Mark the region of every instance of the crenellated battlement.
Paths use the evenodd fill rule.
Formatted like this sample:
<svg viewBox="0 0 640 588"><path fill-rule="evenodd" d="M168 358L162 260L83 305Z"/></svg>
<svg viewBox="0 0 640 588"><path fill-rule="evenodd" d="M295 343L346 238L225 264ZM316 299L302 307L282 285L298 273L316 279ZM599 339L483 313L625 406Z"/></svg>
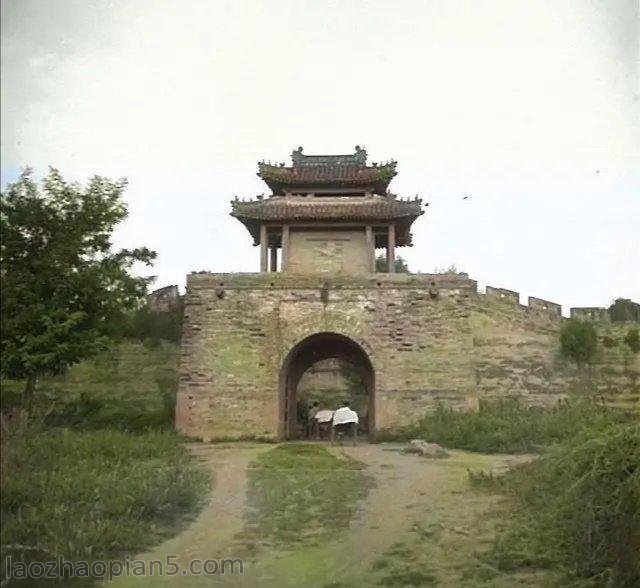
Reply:
<svg viewBox="0 0 640 588"><path fill-rule="evenodd" d="M467 273L417 274L398 274L376 273L362 276L303 274L286 274L273 272L220 274L204 271L191 273L188 281L191 288L224 287L230 289L288 289L293 290L315 288L340 289L421 289L444 292L451 291L469 296L475 294L485 296L489 299L505 301L524 311L530 311L538 315L560 319L562 315L562 304L531 296L527 298L527 304L520 303L520 292L493 286L487 286L484 293L478 291L477 282L469 277ZM574 307L570 309L570 318L600 322L610 322L608 310L602 307Z"/></svg>
<svg viewBox="0 0 640 588"><path fill-rule="evenodd" d="M520 292L512 291L507 289L490 286L486 286L486 296L493 298L498 298L512 302L519 305L520 303Z"/></svg>
<svg viewBox="0 0 640 588"><path fill-rule="evenodd" d="M520 304L520 292L492 286L486 286L485 294L487 298L505 301L525 311L530 311L537 315L560 319L562 316L562 306L557 303L535 297L528 297L527 304Z"/></svg>
<svg viewBox="0 0 640 588"><path fill-rule="evenodd" d="M562 306L556 303L542 299L530 296L528 299L528 306L531 310L536 311L549 313L559 317L563 316L562 315Z"/></svg>

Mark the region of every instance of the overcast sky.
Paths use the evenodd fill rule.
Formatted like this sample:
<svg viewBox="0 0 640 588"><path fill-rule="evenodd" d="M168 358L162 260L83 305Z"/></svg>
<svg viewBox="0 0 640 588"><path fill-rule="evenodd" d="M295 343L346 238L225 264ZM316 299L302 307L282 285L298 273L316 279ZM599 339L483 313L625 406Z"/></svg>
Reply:
<svg viewBox="0 0 640 588"><path fill-rule="evenodd" d="M268 190L255 175L259 159L287 160L292 149L302 144L306 153L349 153L356 144L366 146L372 160L397 159L399 175L390 186L400 196L420 195L431 204L414 226L414 247L400 250L414 272L455 265L483 285L501 286L571 306L607 305L618 295L640 300L640 20L637 0L323 1L2 0L2 184L15 179L25 164L42 174L52 164L68 178L85 179L94 173L130 179L126 196L131 216L116 234L118 246L146 245L158 251L157 286L183 283L190 270L257 271L260 256L242 225L228 215L232 196L248 197Z"/></svg>

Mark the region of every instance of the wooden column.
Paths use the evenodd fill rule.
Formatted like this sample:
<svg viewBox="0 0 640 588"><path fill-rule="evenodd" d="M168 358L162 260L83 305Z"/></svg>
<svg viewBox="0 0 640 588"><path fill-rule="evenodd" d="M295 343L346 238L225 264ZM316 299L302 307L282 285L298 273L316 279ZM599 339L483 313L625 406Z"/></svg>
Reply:
<svg viewBox="0 0 640 588"><path fill-rule="evenodd" d="M290 237L289 225L283 225L282 230L282 241L281 264L281 271L285 271L288 269L289 249L290 242L289 235Z"/></svg>
<svg viewBox="0 0 640 588"><path fill-rule="evenodd" d="M277 246L273 245L270 250L270 271L273 272L277 272Z"/></svg>
<svg viewBox="0 0 640 588"><path fill-rule="evenodd" d="M268 270L267 263L268 265L268 244L267 227L263 223L260 227L260 272L267 272Z"/></svg>
<svg viewBox="0 0 640 588"><path fill-rule="evenodd" d="M388 273L395 273L395 241L396 243L395 224L390 224L388 228L388 240L387 253Z"/></svg>
<svg viewBox="0 0 640 588"><path fill-rule="evenodd" d="M369 225L365 227L367 248L369 255L369 272L375 273L376 269L375 264L375 243L372 226Z"/></svg>

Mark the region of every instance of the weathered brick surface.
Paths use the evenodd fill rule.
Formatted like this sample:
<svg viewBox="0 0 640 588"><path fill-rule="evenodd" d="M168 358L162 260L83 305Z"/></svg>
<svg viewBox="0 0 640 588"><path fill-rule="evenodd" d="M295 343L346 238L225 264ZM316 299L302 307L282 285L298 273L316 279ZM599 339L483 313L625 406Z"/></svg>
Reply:
<svg viewBox="0 0 640 588"><path fill-rule="evenodd" d="M603 346L592 369L580 371L559 356L558 332L562 321L555 304L533 298L531 308L514 304L514 298L477 294L476 283L464 274L425 275L379 274L328 277L290 274L202 274L190 274L188 281L176 425L185 434L206 439L253 437L271 439L278 435L279 373L286 354L301 340L316 333L335 332L351 338L367 352L375 370L376 429L388 429L418 417L440 400L460 410L477 405L477 399L517 394L533 404L548 404L570 393L594 391L630 402L638 401L639 356L626 351L623 345ZM619 327L609 324L606 336L617 342L623 335Z"/></svg>

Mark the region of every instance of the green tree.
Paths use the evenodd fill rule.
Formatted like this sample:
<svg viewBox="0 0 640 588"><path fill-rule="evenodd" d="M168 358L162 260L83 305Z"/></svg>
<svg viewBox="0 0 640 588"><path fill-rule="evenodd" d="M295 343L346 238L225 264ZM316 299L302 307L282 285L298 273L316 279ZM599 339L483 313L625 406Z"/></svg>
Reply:
<svg viewBox="0 0 640 588"><path fill-rule="evenodd" d="M569 319L563 326L560 333L561 351L563 356L574 361L580 366L591 361L593 358L597 348L597 333L592 323Z"/></svg>
<svg viewBox="0 0 640 588"><path fill-rule="evenodd" d="M633 321L640 322L640 304L636 303L629 299L619 298L614 301L614 302L608 309L610 317L613 322L620 322Z"/></svg>
<svg viewBox="0 0 640 588"><path fill-rule="evenodd" d="M147 305L141 306L130 318L130 322L123 330L125 336L142 341L161 339L178 343L181 339L184 310L184 304L182 299L178 299L171 307L164 310L154 310Z"/></svg>
<svg viewBox="0 0 640 588"><path fill-rule="evenodd" d="M146 293L148 278L135 277L129 272L136 261L150 265L156 254L146 248L113 251L110 239L115 226L127 216L127 208L121 197L126 185L126 180L112 181L95 175L86 187L65 182L57 170L51 169L40 185L34 181L30 170L25 170L17 182L9 185L0 197L0 228L2 235L0 254L1 298L0 374L4 377L26 380L23 396L23 406L30 407L39 375L63 373L69 366L105 349L110 331L128 310L135 308Z"/></svg>
<svg viewBox="0 0 640 588"><path fill-rule="evenodd" d="M376 257L375 264L376 268L376 272L382 273L386 273L388 269L386 256L381 254ZM410 273L408 266L406 262L401 256L397 256L395 260L395 269L396 273Z"/></svg>

